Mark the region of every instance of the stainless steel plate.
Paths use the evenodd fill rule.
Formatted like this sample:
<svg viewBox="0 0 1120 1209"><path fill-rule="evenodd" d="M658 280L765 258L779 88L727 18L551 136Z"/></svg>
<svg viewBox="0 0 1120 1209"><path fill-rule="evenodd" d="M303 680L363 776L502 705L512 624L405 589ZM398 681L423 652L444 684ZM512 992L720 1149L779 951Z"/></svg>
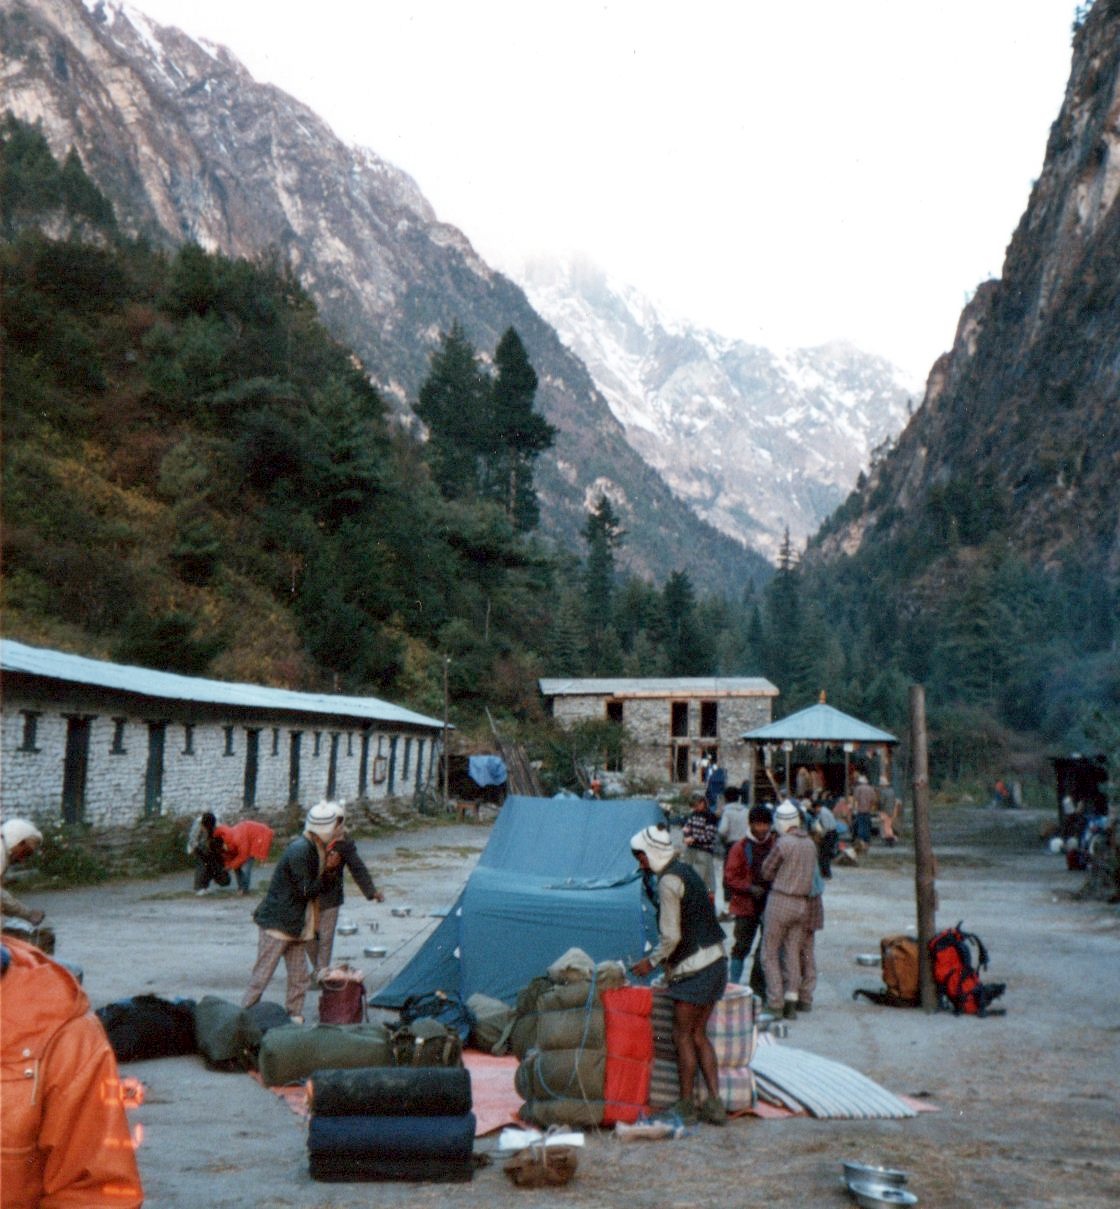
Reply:
<svg viewBox="0 0 1120 1209"><path fill-rule="evenodd" d="M850 1192L862 1209L888 1209L893 1206L912 1206L918 1203L918 1197L902 1188L882 1184L854 1181L847 1184Z"/></svg>
<svg viewBox="0 0 1120 1209"><path fill-rule="evenodd" d="M844 1178L848 1183L857 1182L899 1187L908 1183L908 1174L901 1170L875 1165L871 1165L855 1161L843 1161Z"/></svg>

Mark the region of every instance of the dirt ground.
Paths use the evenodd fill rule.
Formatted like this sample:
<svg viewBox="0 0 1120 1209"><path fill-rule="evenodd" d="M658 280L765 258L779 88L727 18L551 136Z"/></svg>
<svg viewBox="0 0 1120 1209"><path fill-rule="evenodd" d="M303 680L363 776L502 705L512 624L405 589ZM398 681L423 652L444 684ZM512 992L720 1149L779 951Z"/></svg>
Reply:
<svg viewBox="0 0 1120 1209"><path fill-rule="evenodd" d="M303 1123L277 1098L244 1075L212 1073L193 1057L132 1064L123 1072L144 1081L147 1099L129 1118L144 1129L138 1156L148 1204L158 1209L239 1207L475 1206L496 1209L517 1205L683 1209L704 1206L844 1206L840 1161L849 1158L906 1168L922 1206L1101 1207L1120 1204L1120 910L1072 899L1082 880L1036 842L1040 815L960 807L937 813L939 927L961 920L990 947L992 981L1006 981L1005 1016L979 1019L884 1008L850 998L855 986L876 986L879 971L855 964L856 954L877 951L879 937L914 923L913 867L908 851L875 849L859 869L838 868L826 892L826 929L818 938L820 981L814 1012L792 1024L785 1043L845 1061L894 1091L926 1098L940 1110L905 1121L736 1120L724 1129L705 1127L678 1141L622 1143L609 1133L589 1135L576 1178L564 1189L538 1192L514 1190L497 1165L481 1169L467 1185L317 1184L308 1177ZM250 901L224 893L196 899L187 875L25 896L58 928L58 955L81 965L93 1006L133 993L239 999L257 948ZM388 895L385 905L368 904L351 885L343 912L361 926L357 936L339 938L335 953L365 967L371 990L385 984L437 923L427 913L450 906L490 833L486 825L456 824L361 841L361 852ZM361 949L371 943L388 946L386 961L364 959ZM283 999L282 965L267 997ZM393 906L412 906L411 916L393 917ZM556 954L541 953L542 970Z"/></svg>

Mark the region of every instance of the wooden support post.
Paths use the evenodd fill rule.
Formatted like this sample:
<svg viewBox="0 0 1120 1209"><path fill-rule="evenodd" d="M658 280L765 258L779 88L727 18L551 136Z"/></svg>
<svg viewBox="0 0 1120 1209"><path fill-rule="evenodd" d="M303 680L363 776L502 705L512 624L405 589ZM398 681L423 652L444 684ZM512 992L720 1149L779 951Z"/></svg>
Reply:
<svg viewBox="0 0 1120 1209"><path fill-rule="evenodd" d="M913 820L919 961L919 985L921 1007L929 1014L937 1009L937 997L928 945L935 932L935 869L931 838L927 738L924 687L912 684L910 691L911 744L913 781Z"/></svg>
<svg viewBox="0 0 1120 1209"><path fill-rule="evenodd" d="M444 809L448 809L449 805L449 674L450 658L445 655L443 670L443 683L444 701L443 708L442 751L442 792Z"/></svg>

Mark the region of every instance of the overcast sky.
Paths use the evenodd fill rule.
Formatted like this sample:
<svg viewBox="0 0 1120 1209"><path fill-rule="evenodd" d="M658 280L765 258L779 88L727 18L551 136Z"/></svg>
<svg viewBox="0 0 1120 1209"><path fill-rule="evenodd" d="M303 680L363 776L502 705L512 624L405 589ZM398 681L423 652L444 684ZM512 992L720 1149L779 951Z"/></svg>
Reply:
<svg viewBox="0 0 1120 1209"><path fill-rule="evenodd" d="M670 313L760 344L803 346L841 337L888 357L920 379L951 342L962 305L979 282L1000 272L1005 250L1042 166L1049 126L1058 114L1069 70L1073 0L692 0L394 0L133 0L155 20L229 47L256 78L274 83L315 109L346 141L367 146L413 176L442 219L461 228L491 265L509 270L525 255L579 253L648 294Z"/></svg>

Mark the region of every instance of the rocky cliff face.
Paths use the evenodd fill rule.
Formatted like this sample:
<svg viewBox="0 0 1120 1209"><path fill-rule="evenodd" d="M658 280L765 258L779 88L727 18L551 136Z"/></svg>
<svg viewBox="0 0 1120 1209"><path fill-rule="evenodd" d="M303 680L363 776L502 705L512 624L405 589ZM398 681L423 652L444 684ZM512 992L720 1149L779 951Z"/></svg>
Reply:
<svg viewBox="0 0 1120 1209"><path fill-rule="evenodd" d="M257 84L230 53L153 23L121 3L88 0L0 0L0 107L40 125L57 155L75 146L89 174L113 202L124 229L169 244L190 240L232 256L250 257L274 251L290 261L331 329L359 353L374 379L405 418L440 333L458 319L479 351L491 352L508 326L516 327L540 376L539 407L559 430L556 444L537 471L545 532L561 543L577 549L585 511L601 490L610 494L629 534L622 555L634 571L659 580L676 567L685 569L705 588L767 575L765 560L700 521L634 452L586 370L528 303L520 288L485 265L459 230L439 222L412 180L368 150L348 147L309 109L275 88Z"/></svg>
<svg viewBox="0 0 1120 1209"><path fill-rule="evenodd" d="M663 318L649 301L587 264L542 262L529 263L519 276L532 303L587 366L631 444L704 519L722 531L776 558L786 527L798 547L848 495L876 452L902 429L919 388L886 361L840 343L782 354Z"/></svg>
<svg viewBox="0 0 1120 1209"><path fill-rule="evenodd" d="M1000 279L984 283L963 313L953 349L933 366L922 405L891 454L877 467L864 491L844 510L847 518L822 540L814 556L827 558L897 532L938 486L991 476L1007 500L1009 537L1016 548L1046 566L1072 548L1120 576L1120 66L1120 0L1097 0L1075 37L1071 76L1061 111L1051 130L1043 170L1009 247Z"/></svg>

